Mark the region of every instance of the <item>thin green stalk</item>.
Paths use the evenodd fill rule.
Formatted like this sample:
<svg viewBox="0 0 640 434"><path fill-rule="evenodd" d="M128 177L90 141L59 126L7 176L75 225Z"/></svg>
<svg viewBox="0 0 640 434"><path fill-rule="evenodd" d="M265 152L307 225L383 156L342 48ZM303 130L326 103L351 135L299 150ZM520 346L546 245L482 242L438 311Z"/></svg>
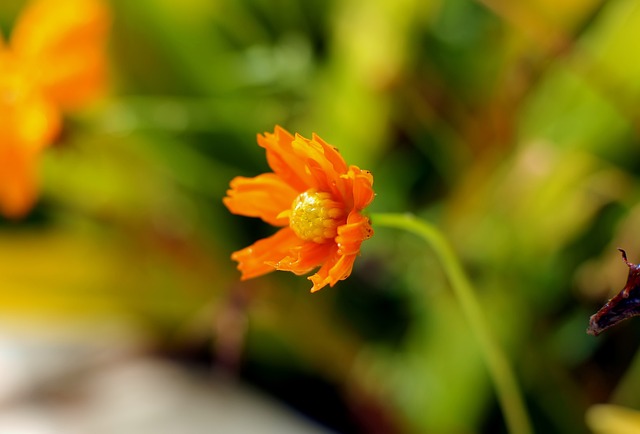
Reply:
<svg viewBox="0 0 640 434"><path fill-rule="evenodd" d="M432 225L410 214L377 213L370 216L374 226L381 226L406 230L424 239L433 249L441 261L452 288L471 327L479 343L480 349L496 391L500 405L502 409L509 432L513 434L528 434L532 433L530 422L514 373L506 357L492 335L482 312L481 307L470 282L467 277L451 246L439 230Z"/></svg>

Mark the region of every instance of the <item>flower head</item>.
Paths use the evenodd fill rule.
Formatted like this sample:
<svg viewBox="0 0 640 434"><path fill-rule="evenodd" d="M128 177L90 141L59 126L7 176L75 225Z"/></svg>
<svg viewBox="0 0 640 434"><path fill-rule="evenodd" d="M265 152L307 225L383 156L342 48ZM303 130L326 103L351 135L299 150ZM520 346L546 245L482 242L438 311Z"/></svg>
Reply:
<svg viewBox="0 0 640 434"><path fill-rule="evenodd" d="M50 144L60 132L62 112L80 107L93 99L103 86L106 61L104 47L109 20L107 9L100 0L32 0L17 20L10 41L5 44L0 36L0 213L10 217L18 217L29 211L37 196L37 164L40 152Z"/></svg>
<svg viewBox="0 0 640 434"><path fill-rule="evenodd" d="M372 236L373 232L368 218L361 213L374 199L373 178L370 172L362 170L356 166L348 166L337 150L314 134L310 140L298 135L293 135L277 125L273 134L258 135L258 144L265 149L268 163L273 172L262 174L254 178L236 177L232 181L223 202L232 213L259 218L268 223L282 228L274 234L232 254L232 259L237 261L244 280L263 275L275 270L289 271L299 275L308 273L317 267L321 268L309 278L313 284L311 291L315 292L327 285L333 286L350 275L356 257L360 251L361 243Z"/></svg>

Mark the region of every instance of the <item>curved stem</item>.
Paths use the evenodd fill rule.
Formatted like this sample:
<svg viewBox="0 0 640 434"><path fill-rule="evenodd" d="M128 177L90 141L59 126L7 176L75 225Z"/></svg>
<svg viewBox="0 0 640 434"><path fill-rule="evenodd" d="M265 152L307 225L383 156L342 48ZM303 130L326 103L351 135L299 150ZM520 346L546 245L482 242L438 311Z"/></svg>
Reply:
<svg viewBox="0 0 640 434"><path fill-rule="evenodd" d="M380 213L371 214L371 219L374 225L406 230L424 239L433 249L441 261L452 288L471 327L477 339L491 378L510 433L515 434L528 434L532 432L528 415L512 369L506 357L492 335L482 312L481 307L470 282L456 256L451 246L439 230L432 225L410 214Z"/></svg>

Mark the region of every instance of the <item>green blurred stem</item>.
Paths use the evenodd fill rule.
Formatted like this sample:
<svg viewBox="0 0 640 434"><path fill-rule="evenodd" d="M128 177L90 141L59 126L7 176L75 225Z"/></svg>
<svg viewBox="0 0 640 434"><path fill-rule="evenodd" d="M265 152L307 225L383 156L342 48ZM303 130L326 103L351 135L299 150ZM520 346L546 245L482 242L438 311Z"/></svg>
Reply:
<svg viewBox="0 0 640 434"><path fill-rule="evenodd" d="M483 314L482 309L470 282L450 244L439 230L429 223L410 214L380 213L375 213L370 216L374 226L402 229L412 233L420 237L430 245L441 261L452 288L471 327L476 337L493 383L510 433L515 434L528 434L532 432L528 415L513 371L505 355L497 343L491 332Z"/></svg>

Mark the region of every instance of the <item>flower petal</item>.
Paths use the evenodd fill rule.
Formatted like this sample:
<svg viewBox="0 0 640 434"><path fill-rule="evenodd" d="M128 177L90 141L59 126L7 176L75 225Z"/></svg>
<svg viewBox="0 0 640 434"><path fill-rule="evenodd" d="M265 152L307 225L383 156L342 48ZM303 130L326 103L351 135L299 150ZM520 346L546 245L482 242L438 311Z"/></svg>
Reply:
<svg viewBox="0 0 640 434"><path fill-rule="evenodd" d="M289 252L297 246L301 244L301 241L289 227L280 230L271 236L260 240L250 246L235 252L231 255L231 259L238 262L238 269L242 274L241 279L245 280L263 275L275 270L274 266L269 264L278 262L289 255Z"/></svg>
<svg viewBox="0 0 640 434"><path fill-rule="evenodd" d="M336 254L327 260L318 271L317 273L307 278L313 282L312 293L318 291L328 284L332 287L339 281L348 278L351 273L356 256L357 255L340 255L336 253Z"/></svg>
<svg viewBox="0 0 640 434"><path fill-rule="evenodd" d="M347 167L345 162L335 148L322 141L317 135L313 135L314 139L309 140L299 134L296 134L292 146L293 151L303 159L306 166L315 165L321 168L325 179L325 186L339 178L340 175L346 172ZM305 168L305 173L309 173L309 169Z"/></svg>
<svg viewBox="0 0 640 434"><path fill-rule="evenodd" d="M338 173L344 173L347 169L346 163L337 148L327 143L316 134L312 132L312 141L319 143L322 147L325 158L329 161L332 166L334 171Z"/></svg>
<svg viewBox="0 0 640 434"><path fill-rule="evenodd" d="M294 136L277 125L273 134L267 133L258 136L258 144L267 150L267 159L270 166L276 174L280 175L285 181L301 192L305 191L311 188L327 191L347 169L346 163L336 149L314 134L311 141L298 134Z"/></svg>
<svg viewBox="0 0 640 434"><path fill-rule="evenodd" d="M337 250L335 244L329 242L325 243L305 242L304 244L291 250L289 255L277 262L269 263L278 270L283 271L290 271L297 275L306 274L326 261Z"/></svg>
<svg viewBox="0 0 640 434"><path fill-rule="evenodd" d="M12 146L17 147L29 152L40 150L51 143L61 128L61 120L60 113L50 101L46 99L29 79L15 57L11 53L0 51L0 119L2 119L2 127L0 131L0 146L5 147Z"/></svg>
<svg viewBox="0 0 640 434"><path fill-rule="evenodd" d="M29 153L14 147L0 147L0 213L9 218L18 218L23 216L31 209L37 198L37 159L35 153Z"/></svg>
<svg viewBox="0 0 640 434"><path fill-rule="evenodd" d="M288 217L279 216L285 211L290 209L293 201L298 194L292 187L287 184L278 176L272 173L266 173L253 178L237 177L230 182L231 189L227 191L227 196L222 201L232 213L252 217L257 217L274 226L286 226L288 222Z"/></svg>
<svg viewBox="0 0 640 434"><path fill-rule="evenodd" d="M347 224L338 227L338 234L335 240L338 247L338 253L342 255L359 255L361 243L373 235L373 231L368 218L354 211L347 217Z"/></svg>
<svg viewBox="0 0 640 434"><path fill-rule="evenodd" d="M367 207L371 203L375 196L373 188L373 175L368 171L362 171L358 166L350 166L349 173L353 173L353 190L354 208L359 211Z"/></svg>
<svg viewBox="0 0 640 434"><path fill-rule="evenodd" d="M332 197L343 204L345 208L349 208L351 201L351 187L340 176L334 177L328 177L324 168L318 163L313 160L307 160L307 163L309 171L313 177L317 190L331 193Z"/></svg>
<svg viewBox="0 0 640 434"><path fill-rule="evenodd" d="M346 279L351 273L353 265L358 254L359 254L362 241L372 236L373 232L368 219L355 211L348 216L347 224L343 225L338 228L338 235L335 240L337 248L334 253L322 266L317 273L308 278L314 283L311 292L315 292L327 285L333 286L340 280Z"/></svg>
<svg viewBox="0 0 640 434"><path fill-rule="evenodd" d="M30 66L30 71L48 96L64 109L73 108L86 103L100 91L104 83L106 61L104 51L110 18L107 8L101 0L33 0L24 11L15 25L11 39L11 47L24 63Z"/></svg>
<svg viewBox="0 0 640 434"><path fill-rule="evenodd" d="M267 161L272 170L284 180L288 184L301 193L312 187L312 180L305 170L304 158L300 158L294 152L291 144L295 137L279 126L276 126L273 134L267 132L263 135L257 134L257 140L259 145L266 149L266 155Z"/></svg>

